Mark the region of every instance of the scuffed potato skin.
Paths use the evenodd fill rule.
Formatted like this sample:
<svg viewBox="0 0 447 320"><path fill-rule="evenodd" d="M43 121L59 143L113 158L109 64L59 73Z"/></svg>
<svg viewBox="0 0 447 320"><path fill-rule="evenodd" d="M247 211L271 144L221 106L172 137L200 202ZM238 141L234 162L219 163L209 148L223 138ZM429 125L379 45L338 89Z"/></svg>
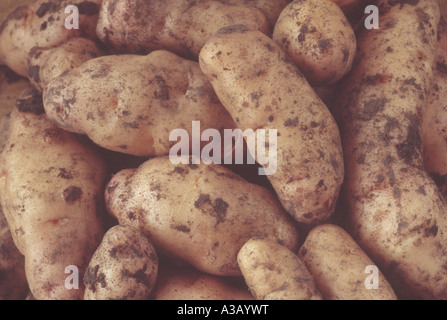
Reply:
<svg viewBox="0 0 447 320"><path fill-rule="evenodd" d="M340 8L329 0L297 0L288 5L282 12L275 26L273 34L273 39L288 55L297 65L300 70L312 86L323 86L335 83L350 71L356 52L356 39L353 29Z"/></svg>
<svg viewBox="0 0 447 320"><path fill-rule="evenodd" d="M277 129L277 144L276 148L277 164L275 173L267 176L278 196L283 206L297 221L309 224L318 223L329 218L333 213L343 179L344 172L342 150L338 128L334 119L329 110L317 95L291 60L272 39L257 31L251 31L241 25L221 29L209 40L201 51L199 62L202 70L211 82L221 102L227 109L241 130L252 129ZM266 134L266 152L275 152L272 141Z"/></svg>
<svg viewBox="0 0 447 320"><path fill-rule="evenodd" d="M299 252L299 256L315 279L317 286L325 300L397 300L396 296L392 288L387 280L379 270L378 276L379 286L377 289L368 289L365 285L368 276L365 272L366 267L376 265L358 245L346 231L337 225L324 224L314 227L307 236L306 239Z"/></svg>
<svg viewBox="0 0 447 320"><path fill-rule="evenodd" d="M57 47L48 49L49 48L40 48L36 47L31 50L29 57L28 79L39 91L43 91L51 80L59 76L64 73L69 71L89 60L96 58L102 55L102 51L94 41L84 38L74 38Z"/></svg>
<svg viewBox="0 0 447 320"><path fill-rule="evenodd" d="M173 268L165 265L159 274L156 286L152 295L152 299L157 300L204 300L208 301L231 300L254 300L254 298L247 289L236 285L226 278L207 274L185 266Z"/></svg>
<svg viewBox="0 0 447 320"><path fill-rule="evenodd" d="M439 24L438 39L438 44L436 60L433 70L433 82L431 91L423 113L422 130L424 168L428 172L440 189L445 199L447 199L447 22L443 18Z"/></svg>
<svg viewBox="0 0 447 320"><path fill-rule="evenodd" d="M139 228L149 235L155 246L172 255L188 262L201 271L216 275L233 276L241 275L237 262L237 253L242 245L251 237L264 236L279 242L291 249L297 246L298 235L295 223L284 211L271 192L264 188L247 182L229 170L219 165L192 164L188 165L173 165L167 157L158 157L147 161L137 169L122 170L113 177L106 187L105 196L108 211L117 218L120 224L128 224Z"/></svg>
<svg viewBox="0 0 447 320"><path fill-rule="evenodd" d="M358 36L358 54L351 73L340 83L336 106L339 114L346 168L350 168L346 175L343 194L347 207L350 233L372 260L376 262L391 284L398 298L447 299L447 287L446 268L447 262L446 203L437 186L423 168L421 120L431 86L436 49L439 9L436 0L425 0L401 2L381 0L378 4L381 14L380 21L381 27L377 30L363 30Z"/></svg>
<svg viewBox="0 0 447 320"><path fill-rule="evenodd" d="M84 138L68 133L53 125L43 112L43 108L38 93L26 90L19 99L17 108L12 111L9 138L0 158L1 177L0 182L0 199L14 242L18 249L25 257L25 267L28 283L33 296L39 300L83 299L83 288L68 290L65 286L65 281L68 276L65 272L66 266L76 266L82 275L91 256L101 240L103 233L103 189L105 184L106 166L96 151Z"/></svg>
<svg viewBox="0 0 447 320"><path fill-rule="evenodd" d="M321 294L319 293L312 276L298 256L292 251L276 242L269 239L259 239L251 239L244 244L238 254L238 264L246 282L255 298L259 300L322 300Z"/></svg>
<svg viewBox="0 0 447 320"><path fill-rule="evenodd" d="M101 0L90 0L86 1L80 0L37 0L27 5L21 6L14 10L0 26L0 59L9 67L20 75L26 77L28 69L28 56L33 47L55 47L74 37L84 37L97 39L95 30L98 21L99 9ZM70 5L77 5L79 13L79 29L66 29L64 21L70 15L65 13L65 8Z"/></svg>
<svg viewBox="0 0 447 320"><path fill-rule="evenodd" d="M234 121L216 97L212 87L201 71L198 63L182 58L165 50L157 50L145 56L135 55L115 55L105 56L90 60L50 82L43 94L44 107L49 117L54 123L68 131L87 135L98 145L110 150L138 156L160 156L168 154L173 143L169 141L170 131L183 127L192 137L192 121L200 121L201 130L212 128L219 130L235 128Z"/></svg>
<svg viewBox="0 0 447 320"><path fill-rule="evenodd" d="M197 59L200 49L213 33L223 27L237 23L243 23L253 30L257 30L269 34L269 25L264 14L256 8L243 6L232 6L223 4L218 1L202 0L195 1L161 0L152 1L136 0L103 0L102 2L97 30L98 37L111 49L122 53L147 53L154 50L168 50L186 58Z"/></svg>
<svg viewBox="0 0 447 320"><path fill-rule="evenodd" d="M148 300L156 282L158 271L158 259L156 251L148 238L140 231L133 227L125 225L118 225L109 229L104 236L101 243L95 252L91 260L83 278L86 289L85 290L84 300Z"/></svg>

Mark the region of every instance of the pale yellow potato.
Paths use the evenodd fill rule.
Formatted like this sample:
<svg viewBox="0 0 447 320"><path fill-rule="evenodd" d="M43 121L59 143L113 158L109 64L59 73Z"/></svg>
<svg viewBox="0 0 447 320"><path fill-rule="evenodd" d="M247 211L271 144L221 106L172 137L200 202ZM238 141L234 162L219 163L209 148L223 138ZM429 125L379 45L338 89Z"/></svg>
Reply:
<svg viewBox="0 0 447 320"><path fill-rule="evenodd" d="M10 134L0 158L1 177L0 182L0 199L14 242L18 249L25 257L25 265L26 275L31 292L36 299L43 300L82 299L83 294L82 282L78 290L65 288L65 280L70 275L65 273L67 266L76 266L81 276L92 254L101 240L103 233L103 190L106 173L106 166L94 147L84 138L64 131L51 123L44 113L39 96L30 90L24 92L18 101L18 107L11 112Z"/></svg>
<svg viewBox="0 0 447 320"><path fill-rule="evenodd" d="M148 300L156 282L158 271L158 259L157 254L150 240L139 230L133 227L125 225L117 225L110 228L105 234L100 245L99 245L90 261L83 278L85 289L84 300Z"/></svg>
<svg viewBox="0 0 447 320"><path fill-rule="evenodd" d="M192 137L192 121L200 121L201 130L212 128L219 130L235 128L234 121L217 98L211 85L201 71L198 63L180 57L168 51L158 50L146 55L111 55L93 59L51 81L47 86L43 94L44 107L50 119L61 128L76 133L85 134L98 145L110 150L138 156L156 156L167 155L175 142L169 141L170 131L183 127Z"/></svg>
<svg viewBox="0 0 447 320"><path fill-rule="evenodd" d="M106 187L105 196L108 211L122 224L128 224L139 228L149 235L155 247L167 252L173 256L188 262L200 271L216 275L235 276L241 274L237 262L237 253L244 243L252 237L262 236L275 240L292 250L297 246L298 234L294 221L287 215L274 195L265 188L248 182L221 165L189 164L173 165L168 157L157 157L147 161L137 169L122 170L113 177Z"/></svg>
<svg viewBox="0 0 447 320"><path fill-rule="evenodd" d="M28 4L19 7L12 12L8 16L0 26L0 59L9 67L20 75L26 77L28 69L28 56L33 47L55 47L60 45L71 38L82 36L93 39L97 39L95 30L98 21L99 7L101 0L64 0L58 1L36 0ZM65 13L65 8L70 5L74 5L78 7L79 15L79 29L69 29L65 27L65 19L70 15Z"/></svg>
<svg viewBox="0 0 447 320"><path fill-rule="evenodd" d="M225 277L220 277L201 272L197 270L185 266L173 268L165 266L160 270L155 289L153 290L152 299L157 300L221 300L254 300L254 298L247 289L232 283Z"/></svg>
<svg viewBox="0 0 447 320"><path fill-rule="evenodd" d="M447 24L444 18L442 19L439 26L438 39L438 46L436 56L436 61L433 70L433 78L431 90L428 100L423 113L422 130L423 153L424 165L425 169L431 176L440 189L445 199L447 199Z"/></svg>
<svg viewBox="0 0 447 320"><path fill-rule="evenodd" d="M397 298L392 288L387 280L374 263L345 230L338 226L329 224L324 224L314 227L307 236L304 243L299 250L299 256L315 279L316 285L320 291L325 300L396 300ZM371 287L375 284L373 280L369 278L371 266L377 273L377 282L378 288Z"/></svg>
<svg viewBox="0 0 447 320"><path fill-rule="evenodd" d="M257 31L252 31L241 25L221 29L207 42L201 52L199 61L201 68L212 84L221 102L227 109L241 130L252 129L277 130L276 146L273 138L266 134L266 154L277 155L276 171L267 172L267 176L286 211L298 221L304 223L318 223L327 219L332 215L337 201L344 174L343 156L338 127L331 113L290 59L272 39ZM253 155L258 154L252 150Z"/></svg>
<svg viewBox="0 0 447 320"><path fill-rule="evenodd" d="M2 209L0 205L0 300L21 300L25 298L28 292L28 286L25 273L24 258L15 245L7 222ZM2 150L8 138L9 132L9 114L0 118L0 149Z"/></svg>
<svg viewBox="0 0 447 320"><path fill-rule="evenodd" d="M253 30L257 30L269 34L269 25L266 17L261 11L253 7L226 5L218 1L206 0L189 1L165 0L144 1L140 0L103 0L101 7L97 30L98 37L111 49L122 53L147 53L154 50L167 50L187 58L196 59L202 47L212 34L223 27L239 23L243 23Z"/></svg>
<svg viewBox="0 0 447 320"><path fill-rule="evenodd" d="M356 40L354 32L349 22L340 8L329 0L296 0L291 3L283 10L276 23L273 34L273 39L288 55L296 64L312 86L323 86L337 82L350 71L356 54Z"/></svg>
<svg viewBox="0 0 447 320"><path fill-rule="evenodd" d="M84 38L74 38L69 40L60 46L49 49L34 47L29 56L29 60L28 77L30 81L39 91L43 91L50 81L64 73L69 71L89 60L96 58L102 55L102 52L98 45L92 40Z"/></svg>
<svg viewBox="0 0 447 320"><path fill-rule="evenodd" d="M242 274L254 297L259 300L322 300L321 294L318 291L314 279L302 261L293 251L270 239L254 238L246 242L240 250L238 254L238 264L241 270Z"/></svg>
<svg viewBox="0 0 447 320"><path fill-rule="evenodd" d="M431 87L436 50L439 9L436 0L423 0L401 3L382 0L378 2L381 14L379 30L362 30L358 36L358 56L351 72L339 86L336 108L339 115L346 170L343 195L345 200L350 233L385 275L399 298L447 299L447 280L445 267L447 263L447 205L437 186L423 168L421 120Z"/></svg>

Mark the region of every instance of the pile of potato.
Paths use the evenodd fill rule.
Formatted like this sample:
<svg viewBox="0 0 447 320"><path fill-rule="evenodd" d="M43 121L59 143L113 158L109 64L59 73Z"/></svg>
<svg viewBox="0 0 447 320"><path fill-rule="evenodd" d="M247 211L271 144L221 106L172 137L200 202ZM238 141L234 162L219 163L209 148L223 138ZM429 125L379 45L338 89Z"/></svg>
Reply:
<svg viewBox="0 0 447 320"><path fill-rule="evenodd" d="M447 299L447 26L436 0L397 1L389 0L368 1L379 9L380 28L365 28L365 2L360 0L165 0L34 0L14 10L0 25L0 60L4 83L10 84L13 103L0 123L0 299L103 300L343 300ZM192 152L176 165L168 156L174 144L169 133L178 128L193 136L192 122L200 120L201 130L276 130L276 137L265 136L266 154L275 154L275 173L263 177L258 170L269 167L257 155L256 164L226 164L195 162ZM79 29L67 28L67 7L75 5L78 11Z"/></svg>

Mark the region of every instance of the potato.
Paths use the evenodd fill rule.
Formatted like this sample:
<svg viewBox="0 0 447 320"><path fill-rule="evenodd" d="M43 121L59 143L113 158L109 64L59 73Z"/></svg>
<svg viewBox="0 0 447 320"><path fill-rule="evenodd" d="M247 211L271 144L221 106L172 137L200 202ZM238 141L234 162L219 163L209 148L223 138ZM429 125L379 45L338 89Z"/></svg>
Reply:
<svg viewBox="0 0 447 320"><path fill-rule="evenodd" d="M245 23L247 27L269 34L269 25L264 14L256 8L243 6L232 6L223 4L218 1L204 0L193 1L163 0L150 1L134 0L103 0L101 7L97 30L98 37L111 49L121 53L147 53L154 50L167 50L187 58L196 59L202 47L206 41L214 32L223 27L237 23Z"/></svg>
<svg viewBox="0 0 447 320"><path fill-rule="evenodd" d="M272 239L291 249L297 247L298 237L295 223L285 212L272 193L263 187L249 183L225 167L218 165L193 164L187 165L173 165L167 157L157 157L147 161L137 169L123 170L116 174L107 185L105 195L107 209L120 223L134 226L139 228L149 235L155 247L189 263L199 270L210 274L226 276L238 276L240 272L237 262L237 252L250 237L263 236Z"/></svg>
<svg viewBox="0 0 447 320"><path fill-rule="evenodd" d="M49 299L81 299L83 295L82 283L78 289L67 289L65 282L70 275L66 273L66 267L74 266L82 275L91 256L102 238L103 232L102 218L103 214L103 189L105 182L106 166L94 147L84 138L64 131L53 125L43 112L43 108L40 96L31 90L26 90L18 101L17 107L11 112L10 134L5 148L0 157L1 176L0 181L0 201L10 228L15 245L25 257L25 267L27 279L33 296L38 300Z"/></svg>
<svg viewBox="0 0 447 320"><path fill-rule="evenodd" d="M282 12L276 23L273 34L273 39L288 55L297 65L300 70L312 86L323 86L337 82L350 71L356 52L356 40L354 31L340 8L329 0L296 0L288 5Z"/></svg>
<svg viewBox="0 0 447 320"><path fill-rule="evenodd" d="M314 227L307 236L305 242L300 248L299 255L315 279L316 284L325 300L397 300L395 293L385 277L377 268L373 262L345 230L338 226L330 224L324 224ZM368 272L371 267L377 270L377 288L371 287L367 287L366 281L368 285L375 285L368 281Z"/></svg>
<svg viewBox="0 0 447 320"><path fill-rule="evenodd" d="M139 230L130 226L124 225L118 225L109 229L104 236L100 245L95 252L84 275L85 293L84 300L147 300L150 296L156 281L158 272L158 259L157 254L149 239Z"/></svg>
<svg viewBox="0 0 447 320"><path fill-rule="evenodd" d="M233 283L227 278L215 276L198 271L192 268L183 266L174 268L165 265L160 271L152 297L155 300L244 300L255 300L248 290Z"/></svg>
<svg viewBox="0 0 447 320"><path fill-rule="evenodd" d="M273 1L269 0L217 0L220 2L229 5L244 6L249 6L254 7L260 10L266 17L270 25L272 32L274 27L279 16L284 8L289 4L291 0L277 0Z"/></svg>
<svg viewBox="0 0 447 320"><path fill-rule="evenodd" d="M338 127L331 113L314 91L294 64L273 40L258 31L251 31L240 24L219 30L205 45L200 54L200 67L211 82L220 100L229 112L241 130L252 129L277 130L277 143L270 136L266 137L267 151L277 157L276 172L267 172L267 176L285 209L299 222L311 224L326 220L333 213L343 179L344 172L342 150ZM252 155L257 153L252 149Z"/></svg>
<svg viewBox="0 0 447 320"><path fill-rule="evenodd" d="M359 244L384 273L399 298L438 299L447 299L447 280L445 267L447 263L447 231L446 219L447 205L435 183L424 170L422 152L421 123L423 107L426 103L431 86L436 49L439 9L436 0L422 0L403 3L382 0L378 3L381 14L380 19L381 27L377 30L362 30L358 36L358 56L351 72L340 84L336 103L342 132L346 171L343 195L345 199L350 232Z"/></svg>
<svg viewBox="0 0 447 320"><path fill-rule="evenodd" d="M0 300L13 300L24 299L28 291L28 287L25 273L24 258L15 245L8 225L1 206L0 207ZM9 134L9 114L0 118L0 149L3 149Z"/></svg>
<svg viewBox="0 0 447 320"><path fill-rule="evenodd" d="M28 77L30 81L39 91L43 91L51 80L91 59L101 56L102 52L98 45L94 41L84 38L74 38L69 40L60 46L48 49L35 47L32 50L29 57L29 62Z"/></svg>
<svg viewBox="0 0 447 320"><path fill-rule="evenodd" d="M100 0L63 0L59 1L37 0L29 4L21 6L14 10L0 26L0 59L9 67L20 75L26 77L28 69L28 56L33 47L44 47L48 48L58 46L72 38L81 36L93 39L97 39L95 31L98 19ZM70 15L65 13L65 8L70 5L74 5L78 7L79 15L79 29L67 29L65 26L65 19Z"/></svg>
<svg viewBox="0 0 447 320"><path fill-rule="evenodd" d="M269 239L258 238L247 241L240 250L237 257L239 266L247 284L254 297L259 300L322 300L321 296L316 287L314 279L298 256L292 251L278 243Z"/></svg>
<svg viewBox="0 0 447 320"><path fill-rule="evenodd" d="M436 62L433 69L434 76L430 96L423 112L422 133L424 168L428 172L440 189L445 199L447 199L447 103L447 23L443 18L439 26Z"/></svg>
<svg viewBox="0 0 447 320"><path fill-rule="evenodd" d="M153 156L168 155L172 144L169 140L170 131L182 127L192 136L192 121L200 121L201 129L212 128L219 129L235 127L234 121L216 97L212 87L199 68L198 63L181 58L174 54L163 50L157 50L145 56L135 55L111 55L90 60L50 82L43 94L44 107L50 119L60 127L72 132L88 135L97 145L110 150L138 156Z"/></svg>

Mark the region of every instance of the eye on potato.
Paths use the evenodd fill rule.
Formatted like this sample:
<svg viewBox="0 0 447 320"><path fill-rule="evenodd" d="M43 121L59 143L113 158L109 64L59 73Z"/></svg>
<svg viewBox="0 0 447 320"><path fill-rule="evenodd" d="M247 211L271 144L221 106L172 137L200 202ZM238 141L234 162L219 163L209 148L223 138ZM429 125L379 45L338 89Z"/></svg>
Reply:
<svg viewBox="0 0 447 320"><path fill-rule="evenodd" d="M321 300L322 298L315 284L314 279L300 258L293 251L270 239L254 238L247 241L240 250L238 254L238 264L241 269L242 274L254 297L259 300Z"/></svg>
<svg viewBox="0 0 447 320"><path fill-rule="evenodd" d="M48 49L49 48L40 48L36 47L31 50L29 57L28 79L39 91L43 91L50 81L60 75L78 66L91 59L96 58L102 55L102 52L98 45L92 40L84 38L74 38L69 40L60 46Z"/></svg>
<svg viewBox="0 0 447 320"><path fill-rule="evenodd" d="M85 286L85 291L84 300L148 300L156 282L158 271L158 259L157 254L150 240L140 231L133 227L125 225L117 225L110 228L105 234L100 245L95 251L83 278Z"/></svg>
<svg viewBox="0 0 447 320"><path fill-rule="evenodd" d="M366 268L371 266L376 267L374 263L345 230L338 226L329 224L324 224L317 226L310 231L299 251L299 256L314 278L318 289L325 300L395 300L397 299L393 290L387 280L381 272L377 272L377 288L366 287L365 283L369 274L364 272Z"/></svg>
<svg viewBox="0 0 447 320"><path fill-rule="evenodd" d="M345 162L347 168L343 194L347 207L350 233L385 275L399 298L447 299L447 279L446 275L447 255L446 219L447 205L437 186L423 168L421 120L431 86L436 49L439 9L436 0L422 0L402 3L382 0L377 3L381 12L380 21L381 27L377 30L362 30L358 36L358 56L352 70L339 86L336 105L339 113Z"/></svg>
<svg viewBox="0 0 447 320"><path fill-rule="evenodd" d="M266 137L267 150L274 153L277 158L276 172L267 176L283 206L297 221L310 224L321 222L329 218L333 213L343 179L344 169L341 143L338 128L333 116L292 61L271 38L257 31L251 31L241 24L221 29L206 43L201 52L199 61L201 69L211 82L219 99L229 112L238 127L243 131L247 129L277 129L276 149L272 137Z"/></svg>
<svg viewBox="0 0 447 320"><path fill-rule="evenodd" d="M110 150L138 156L159 156L168 154L173 143L169 141L170 131L183 127L192 137L192 121L200 121L201 129L213 128L219 130L235 128L234 121L217 98L211 85L201 71L198 63L180 57L168 51L158 50L144 56L136 55L109 55L90 60L78 67L52 80L47 86L43 94L44 107L49 118L60 127L69 131L86 135L99 146Z"/></svg>
<svg viewBox="0 0 447 320"><path fill-rule="evenodd" d="M58 46L72 38L81 36L93 39L97 39L95 30L98 19L99 9L101 0L90 0L86 1L82 0L36 0L26 5L20 6L9 15L0 26L0 58L4 63L18 74L22 76L26 77L29 66L28 63L28 56L32 48L37 47L44 47L48 48ZM64 22L68 14L65 13L65 8L69 5L77 5L79 13L79 29L67 29Z"/></svg>
<svg viewBox="0 0 447 320"><path fill-rule="evenodd" d="M218 1L205 0L191 1L165 0L146 1L136 0L103 0L101 7L97 29L98 36L108 47L116 52L125 53L147 53L154 50L167 50L187 58L197 59L200 49L213 33L223 27L242 22L252 29L269 34L269 25L264 14L254 7L226 5Z"/></svg>
<svg viewBox="0 0 447 320"><path fill-rule="evenodd" d="M273 39L288 55L296 64L312 86L323 86L337 82L350 71L356 52L356 40L354 32L350 24L339 7L329 0L298 0L291 3L283 10L276 23L273 34Z"/></svg>
<svg viewBox="0 0 447 320"><path fill-rule="evenodd" d="M68 276L65 272L67 266L76 266L81 275L84 271L90 258L100 241L103 234L103 190L106 174L106 166L94 147L84 138L64 131L53 125L43 112L43 106L39 95L34 90L25 90L19 99L16 107L11 113L9 137L0 158L1 177L0 182L0 201L15 244L20 252L25 256L25 267L27 280L33 296L39 300L83 299L83 288L81 283L79 290L66 290L65 281Z"/></svg>
<svg viewBox="0 0 447 320"><path fill-rule="evenodd" d="M188 262L200 271L216 275L229 276L239 276L240 272L237 262L237 253L244 243L251 237L263 236L275 240L292 250L297 246L298 235L295 223L287 214L272 193L265 188L248 182L221 165L194 165L172 164L168 157L156 157L147 161L137 169L123 170L113 176L106 187L105 198L108 211L122 224L127 224L141 229L150 237L155 247L159 248L173 256Z"/></svg>

